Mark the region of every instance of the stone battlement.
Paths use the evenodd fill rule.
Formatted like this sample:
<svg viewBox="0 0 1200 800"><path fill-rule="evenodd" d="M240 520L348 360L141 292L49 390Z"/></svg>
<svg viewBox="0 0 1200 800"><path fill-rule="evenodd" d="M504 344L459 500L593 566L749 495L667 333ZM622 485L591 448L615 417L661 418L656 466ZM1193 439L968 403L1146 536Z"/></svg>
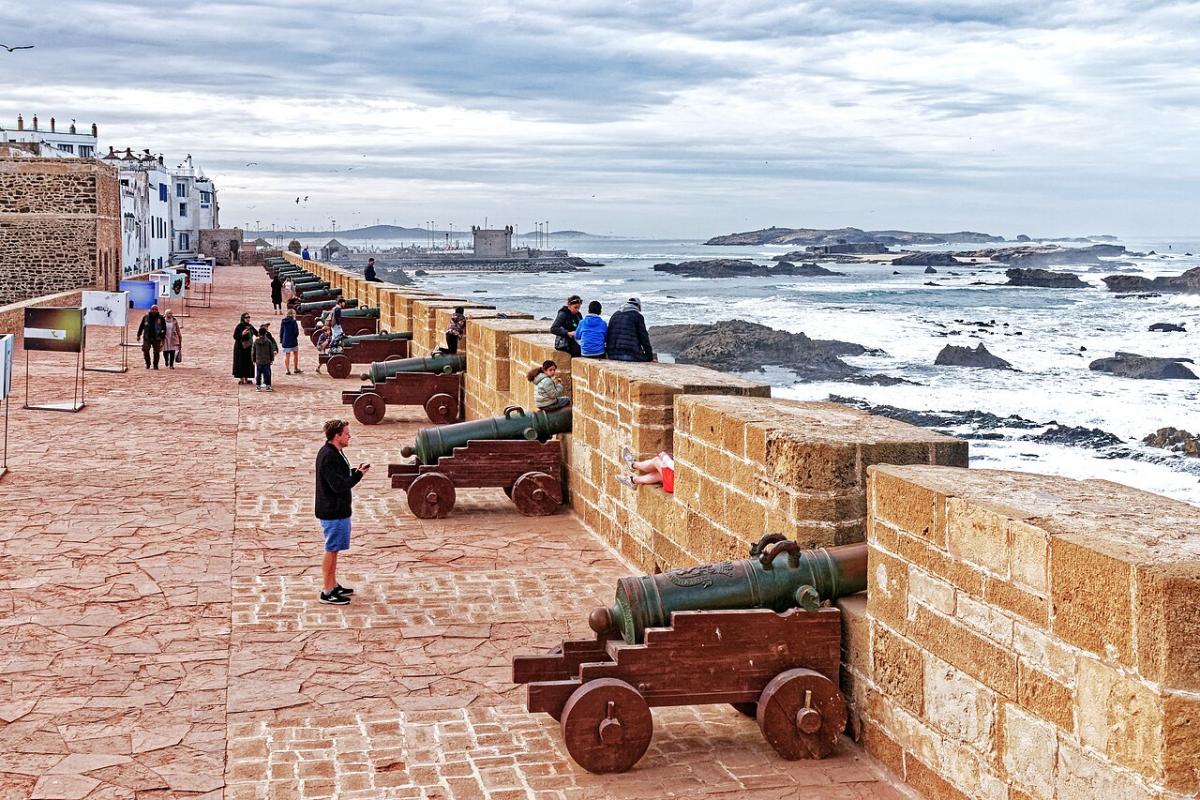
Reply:
<svg viewBox="0 0 1200 800"><path fill-rule="evenodd" d="M967 442L837 405L773 399L767 385L695 366L579 359L554 351L548 323L501 309L482 309L467 324L466 412L469 418L492 416L511 404L528 406L532 398L524 371L552 357L574 402L573 433L565 438L570 505L581 520L645 573L745 555L747 545L766 532L781 532L809 547L868 541L870 586L866 596L842 600L845 624L843 686L852 706L852 731L906 783L926 797L1067 800L1102 797L1184 798L1200 786L1200 509L1116 484L968 468ZM365 303L380 296L389 330L417 330L425 350L439 343L449 305L466 301L367 282L327 265L285 255ZM623 446L643 458L664 450L674 454L677 470L674 495L655 487L632 490L617 483Z"/></svg>

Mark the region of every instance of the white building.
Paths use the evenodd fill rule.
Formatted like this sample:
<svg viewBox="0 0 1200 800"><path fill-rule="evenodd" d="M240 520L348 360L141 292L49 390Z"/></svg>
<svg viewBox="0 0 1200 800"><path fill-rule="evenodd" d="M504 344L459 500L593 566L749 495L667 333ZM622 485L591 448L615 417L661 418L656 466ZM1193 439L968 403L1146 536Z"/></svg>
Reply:
<svg viewBox="0 0 1200 800"><path fill-rule="evenodd" d="M171 194L171 216L174 234L171 252L172 259L199 255L199 231L219 228L219 209L215 187L210 179L205 176L202 170L195 167L190 153L183 163L171 170L172 189Z"/></svg>
<svg viewBox="0 0 1200 800"><path fill-rule="evenodd" d="M72 157L90 158L96 156L98 133L97 126L93 123L88 133L79 133L73 119L66 130L58 130L56 119L51 116L48 129L40 127L38 117L33 115L31 126L27 127L23 115L18 115L16 129L7 129L0 126L0 143L9 142L18 142L38 144L43 151L50 150ZM39 155L46 156L50 153L40 151Z"/></svg>
<svg viewBox="0 0 1200 800"><path fill-rule="evenodd" d="M112 147L101 160L116 166L119 170L122 224L122 277L130 277L143 274L170 264L172 235L171 228L171 201L170 194L172 178L161 157L152 155L148 149L134 154L130 148L118 153Z"/></svg>

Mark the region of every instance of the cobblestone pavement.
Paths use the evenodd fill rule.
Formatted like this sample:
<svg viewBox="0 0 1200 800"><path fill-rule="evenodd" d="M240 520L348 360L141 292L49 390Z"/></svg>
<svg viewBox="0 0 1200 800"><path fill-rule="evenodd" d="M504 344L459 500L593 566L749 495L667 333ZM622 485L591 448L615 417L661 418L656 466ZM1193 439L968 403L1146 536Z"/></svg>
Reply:
<svg viewBox="0 0 1200 800"><path fill-rule="evenodd" d="M351 457L376 465L356 493L353 549L343 555L341 581L359 589L353 605L335 608L317 603L321 535L311 514L313 462L323 419L350 415L338 392L354 384L316 375L313 349L302 350L304 375L277 374L271 395L240 386L229 375L233 326L243 306L277 330L261 269L219 269L213 305L184 319L184 358L177 370L145 370L135 349L128 374L87 373L87 408L75 415L11 408L9 472L0 485L0 800L19 798L445 798L589 798L732 797L901 798L862 751L846 742L836 757L819 762L783 763L762 740L754 723L725 707L660 709L652 749L630 774L591 776L566 758L556 722L523 711L523 689L510 684L512 655L545 650L567 637L585 637L587 611L610 598L615 580L630 570L569 514L533 520L520 516L499 491L462 490L454 516L441 521L416 521L386 481L385 467L422 423L419 410L390 409L384 425L352 427ZM70 357L35 354L31 391L39 402L69 389ZM115 331L91 334L92 361L119 361ZM19 358L13 395L24 398L23 358Z"/></svg>

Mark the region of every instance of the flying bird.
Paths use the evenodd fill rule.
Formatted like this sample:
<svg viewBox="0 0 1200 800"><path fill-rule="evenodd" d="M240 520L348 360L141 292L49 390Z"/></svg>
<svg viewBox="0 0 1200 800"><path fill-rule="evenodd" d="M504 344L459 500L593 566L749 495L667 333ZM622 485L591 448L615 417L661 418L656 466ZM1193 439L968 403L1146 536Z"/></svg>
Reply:
<svg viewBox="0 0 1200 800"><path fill-rule="evenodd" d="M35 45L19 46L11 46L0 44L0 47L2 47L11 53L20 50L34 49Z"/></svg>
<svg viewBox="0 0 1200 800"><path fill-rule="evenodd" d="M259 162L255 162L251 161L253 162L247 162L245 166L259 165Z"/></svg>
<svg viewBox="0 0 1200 800"><path fill-rule="evenodd" d="M300 203L300 198L297 196L295 203L298 204Z"/></svg>

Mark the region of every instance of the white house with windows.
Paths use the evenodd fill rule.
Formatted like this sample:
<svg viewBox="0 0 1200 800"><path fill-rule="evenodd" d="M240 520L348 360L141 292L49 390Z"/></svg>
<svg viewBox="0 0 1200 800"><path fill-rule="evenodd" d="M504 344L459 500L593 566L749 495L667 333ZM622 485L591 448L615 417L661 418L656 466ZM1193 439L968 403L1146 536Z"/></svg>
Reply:
<svg viewBox="0 0 1200 800"><path fill-rule="evenodd" d="M171 194L171 215L174 233L171 256L175 258L194 256L198 254L200 230L219 228L219 209L215 185L193 163L190 153L183 163L171 170L172 189Z"/></svg>
<svg viewBox="0 0 1200 800"><path fill-rule="evenodd" d="M143 274L169 265L171 254L171 203L170 192L172 177L161 156L152 155L148 149L136 154L129 148L120 153L110 147L109 152L101 160L114 165L119 171L122 225L122 277L129 277Z"/></svg>
<svg viewBox="0 0 1200 800"><path fill-rule="evenodd" d="M89 131L79 132L74 120L61 131L54 116L50 118L48 127L40 126L38 117L33 115L31 125L27 126L22 114L18 116L16 129L0 128L0 143L9 142L18 142L38 144L44 150L52 149L66 156L86 158L96 157L98 134L97 126L93 123Z"/></svg>

